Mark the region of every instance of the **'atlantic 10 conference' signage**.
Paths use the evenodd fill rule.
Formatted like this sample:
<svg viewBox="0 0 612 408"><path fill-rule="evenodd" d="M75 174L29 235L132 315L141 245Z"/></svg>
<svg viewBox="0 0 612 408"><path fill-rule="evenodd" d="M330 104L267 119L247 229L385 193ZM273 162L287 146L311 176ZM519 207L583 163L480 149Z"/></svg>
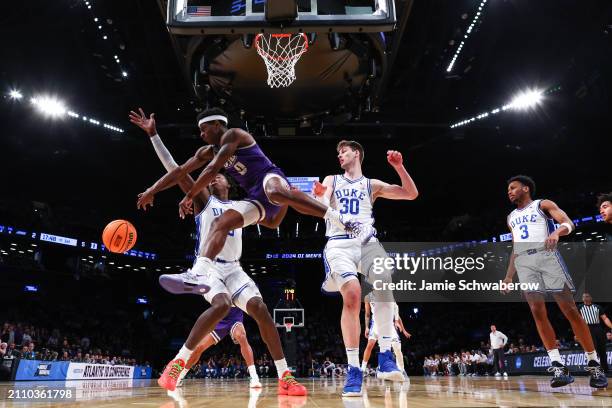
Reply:
<svg viewBox="0 0 612 408"><path fill-rule="evenodd" d="M105 379L129 379L133 378L134 372L134 366L114 365L91 364L85 363L70 363L66 379L71 380Z"/></svg>

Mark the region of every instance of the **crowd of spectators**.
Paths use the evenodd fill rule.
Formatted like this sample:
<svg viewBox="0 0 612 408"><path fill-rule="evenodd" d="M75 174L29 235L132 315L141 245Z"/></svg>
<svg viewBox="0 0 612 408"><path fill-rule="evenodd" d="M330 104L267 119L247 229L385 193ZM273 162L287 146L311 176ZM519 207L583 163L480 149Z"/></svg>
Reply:
<svg viewBox="0 0 612 408"><path fill-rule="evenodd" d="M136 365L137 361L131 357L129 350L124 349L120 355L114 355L108 350L104 351L95 345L87 335L78 336L70 333L62 333L59 328L50 329L21 322L4 322L0 334L0 358L24 359L50 361L63 361L117 365Z"/></svg>
<svg viewBox="0 0 612 408"><path fill-rule="evenodd" d="M485 376L494 374L493 355L489 342L480 342L480 347L470 350L462 350L459 352L454 352L426 355L423 362L423 374L431 376ZM509 342L506 347L504 354L533 353L546 351L544 347L540 346L525 344L523 337L519 337L517 342ZM557 340L557 349L562 350L581 348L581 347L575 336L572 341L566 341L564 337ZM608 343L612 345L612 334L608 333Z"/></svg>

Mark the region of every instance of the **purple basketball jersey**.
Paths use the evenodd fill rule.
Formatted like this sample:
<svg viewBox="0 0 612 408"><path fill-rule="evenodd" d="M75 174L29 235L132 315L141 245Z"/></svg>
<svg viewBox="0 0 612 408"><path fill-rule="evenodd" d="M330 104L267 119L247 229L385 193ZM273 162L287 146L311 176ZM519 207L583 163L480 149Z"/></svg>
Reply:
<svg viewBox="0 0 612 408"><path fill-rule="evenodd" d="M236 324L243 322L243 311L237 307L232 307L226 317L218 323L211 334L215 340L216 344L220 341L231 332Z"/></svg>
<svg viewBox="0 0 612 408"><path fill-rule="evenodd" d="M285 176L281 169L271 162L261 149L258 144L255 143L249 146L237 149L235 153L224 165L227 173L246 191L248 195L247 199L257 201L265 208L266 214L266 219L271 220L279 211L281 207L271 203L267 197L264 190L263 181L266 175L270 173L277 174L286 180Z"/></svg>

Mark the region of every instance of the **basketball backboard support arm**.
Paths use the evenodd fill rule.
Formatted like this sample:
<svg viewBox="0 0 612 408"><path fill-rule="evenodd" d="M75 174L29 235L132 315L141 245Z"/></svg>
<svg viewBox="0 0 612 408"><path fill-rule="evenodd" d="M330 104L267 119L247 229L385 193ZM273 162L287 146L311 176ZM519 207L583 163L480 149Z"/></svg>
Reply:
<svg viewBox="0 0 612 408"><path fill-rule="evenodd" d="M188 0L169 0L167 4L166 19L167 28L172 34L187 35L233 34L286 33L336 32L341 33L376 32L387 32L395 30L396 18L395 0L378 0L380 4L379 9L388 11L377 15L372 12L364 13L352 13L347 6L345 14L319 14L318 0L310 0L310 6L309 11L299 12L296 21L279 26L266 21L264 13L254 11L253 5L256 0L244 0L245 15L216 15L210 6L201 12L188 12L189 8Z"/></svg>

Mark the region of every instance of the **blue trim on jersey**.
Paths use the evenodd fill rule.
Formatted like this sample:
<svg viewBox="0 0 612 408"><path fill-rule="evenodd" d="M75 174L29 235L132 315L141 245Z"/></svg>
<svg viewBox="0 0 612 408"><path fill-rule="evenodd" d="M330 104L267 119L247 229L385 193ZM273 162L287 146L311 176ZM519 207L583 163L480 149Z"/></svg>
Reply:
<svg viewBox="0 0 612 408"><path fill-rule="evenodd" d="M340 276L344 278L348 277L349 276L356 276L357 278L357 273L355 272L344 272L346 273L341 273Z"/></svg>
<svg viewBox="0 0 612 408"><path fill-rule="evenodd" d="M552 219L546 219L547 231L548 229L548 235L552 234L553 233L555 229L554 222Z"/></svg>
<svg viewBox="0 0 612 408"><path fill-rule="evenodd" d="M371 203L373 201L372 192L371 183L371 179L367 179L367 188Z"/></svg>
<svg viewBox="0 0 612 408"><path fill-rule="evenodd" d="M201 228L200 215L199 215L195 217L196 231L196 241L195 248L194 252L197 260L198 254L199 256L200 237L201 235L200 230Z"/></svg>
<svg viewBox="0 0 612 408"><path fill-rule="evenodd" d="M221 339L219 335L217 334L215 330L214 329L211 333L211 337L212 335L214 342L215 340L215 344L218 344Z"/></svg>
<svg viewBox="0 0 612 408"><path fill-rule="evenodd" d="M203 208L194 218L196 226L196 243L195 251L196 261L199 254L199 250L201 233L201 223L200 219L201 215L205 212L208 207L214 196L210 195L206 203Z"/></svg>
<svg viewBox="0 0 612 408"><path fill-rule="evenodd" d="M228 261L221 258L217 258L213 261L216 262L224 264L227 264L239 262L238 260Z"/></svg>
<svg viewBox="0 0 612 408"><path fill-rule="evenodd" d="M328 237L328 240L332 240L347 239L353 239L347 234L343 235L339 235Z"/></svg>
<svg viewBox="0 0 612 408"><path fill-rule="evenodd" d="M333 182L331 195L333 198L333 194L335 190L336 182L336 175L334 175L333 178Z"/></svg>
<svg viewBox="0 0 612 408"><path fill-rule="evenodd" d="M352 184L353 183L355 183L360 181L364 178L363 174L360 178L353 180L351 180L345 177L343 176L345 175L340 175L340 177L341 177L346 181Z"/></svg>
<svg viewBox="0 0 612 408"><path fill-rule="evenodd" d="M572 279L569 273L569 271L559 251L555 250L555 255L561 267L562 271L563 271L567 281L569 289L573 292L575 291L575 287Z"/></svg>
<svg viewBox="0 0 612 408"><path fill-rule="evenodd" d="M232 300L240 294L249 284L250 283L246 283L235 292L234 293L231 297Z"/></svg>

